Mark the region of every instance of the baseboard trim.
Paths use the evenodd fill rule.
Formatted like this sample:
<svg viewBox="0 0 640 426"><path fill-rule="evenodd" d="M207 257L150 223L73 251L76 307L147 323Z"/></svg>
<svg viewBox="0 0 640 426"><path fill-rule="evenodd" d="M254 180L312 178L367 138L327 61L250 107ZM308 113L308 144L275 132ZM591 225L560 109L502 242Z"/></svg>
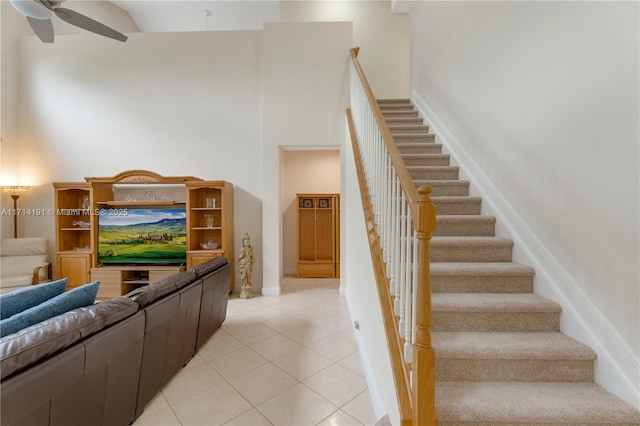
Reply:
<svg viewBox="0 0 640 426"><path fill-rule="evenodd" d="M535 293L553 300L562 305L561 326L562 332L588 345L598 353L595 370L595 381L602 387L640 410L640 359L593 303L588 298L577 284L546 249L542 243L512 207L439 118L417 92L412 91L411 98L414 104L436 137L436 141L443 144L443 147L460 167L461 177L470 181L472 194L481 196L483 213L491 214L499 218L496 230L497 235L511 238L514 242L514 261L534 267L536 274L534 285Z"/></svg>
<svg viewBox="0 0 640 426"><path fill-rule="evenodd" d="M278 296L281 294L281 290L280 286L276 286L278 287L263 287L261 293L264 296Z"/></svg>

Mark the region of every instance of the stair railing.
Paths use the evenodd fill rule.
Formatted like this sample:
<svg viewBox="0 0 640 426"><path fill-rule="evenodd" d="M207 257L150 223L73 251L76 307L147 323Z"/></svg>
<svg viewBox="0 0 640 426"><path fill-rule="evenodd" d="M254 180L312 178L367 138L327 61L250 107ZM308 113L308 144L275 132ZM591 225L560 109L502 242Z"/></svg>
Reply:
<svg viewBox="0 0 640 426"><path fill-rule="evenodd" d="M346 111L353 147L379 296L387 338L402 425L424 426L437 424L435 405L435 359L431 341L431 309L429 255L429 245L432 233L435 228L436 212L430 197L432 187L424 186L416 189L357 58L359 47L350 50L352 62L350 73L350 108Z"/></svg>

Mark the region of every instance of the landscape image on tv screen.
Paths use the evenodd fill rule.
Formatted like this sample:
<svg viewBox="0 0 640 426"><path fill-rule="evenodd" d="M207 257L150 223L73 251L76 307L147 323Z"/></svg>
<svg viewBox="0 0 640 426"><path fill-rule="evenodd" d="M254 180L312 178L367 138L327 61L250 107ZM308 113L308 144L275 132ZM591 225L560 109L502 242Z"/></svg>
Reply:
<svg viewBox="0 0 640 426"><path fill-rule="evenodd" d="M98 223L98 262L106 264L139 264L143 263L168 264L180 264L186 262L186 213L184 209L100 209Z"/></svg>

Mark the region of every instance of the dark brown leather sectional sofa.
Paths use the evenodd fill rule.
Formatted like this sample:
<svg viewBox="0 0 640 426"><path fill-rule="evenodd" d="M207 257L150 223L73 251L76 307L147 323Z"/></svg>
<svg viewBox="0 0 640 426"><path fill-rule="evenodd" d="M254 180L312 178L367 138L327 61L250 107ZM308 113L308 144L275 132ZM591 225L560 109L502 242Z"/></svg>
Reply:
<svg viewBox="0 0 640 426"><path fill-rule="evenodd" d="M231 269L226 258L216 258L157 282L140 288L124 296L103 301L94 305L70 311L0 339L0 425L84 425L128 425L142 413L145 406L179 369L185 365L220 326L226 317Z"/></svg>

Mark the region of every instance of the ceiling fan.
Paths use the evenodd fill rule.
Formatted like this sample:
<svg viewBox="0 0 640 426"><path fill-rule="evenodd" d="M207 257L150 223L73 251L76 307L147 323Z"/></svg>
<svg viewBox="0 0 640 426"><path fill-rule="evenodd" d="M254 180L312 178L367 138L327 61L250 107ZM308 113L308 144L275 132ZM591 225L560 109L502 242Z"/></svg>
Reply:
<svg viewBox="0 0 640 426"><path fill-rule="evenodd" d="M127 40L126 36L111 28L82 14L59 6L65 0L9 0L12 5L20 12L25 15L31 27L40 40L46 43L53 43L54 37L53 25L50 17L54 14L63 20L71 24L94 33L123 42Z"/></svg>

